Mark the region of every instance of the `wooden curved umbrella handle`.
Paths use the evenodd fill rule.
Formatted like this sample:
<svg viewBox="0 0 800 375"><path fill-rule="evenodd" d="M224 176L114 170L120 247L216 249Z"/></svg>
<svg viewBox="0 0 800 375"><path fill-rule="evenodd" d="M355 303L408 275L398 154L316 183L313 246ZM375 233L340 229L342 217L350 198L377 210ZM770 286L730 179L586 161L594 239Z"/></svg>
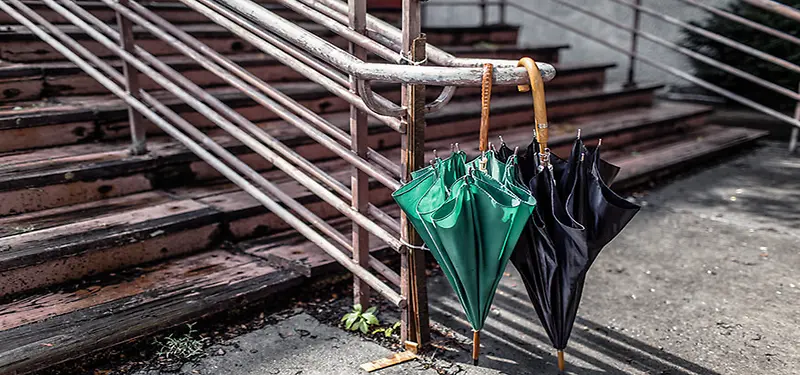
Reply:
<svg viewBox="0 0 800 375"><path fill-rule="evenodd" d="M539 70L534 60L528 57L519 59L518 66L525 67L528 73L531 84L518 86L518 90L522 92L531 91L532 93L534 109L534 119L536 138L539 145L539 151L542 158L546 154L548 138L548 129L546 107L546 103L544 91L544 84Z"/></svg>
<svg viewBox="0 0 800 375"><path fill-rule="evenodd" d="M482 153L488 150L488 138L489 126L490 104L493 80L493 65L489 63L485 63L482 76L481 95L481 117L479 139L479 148Z"/></svg>

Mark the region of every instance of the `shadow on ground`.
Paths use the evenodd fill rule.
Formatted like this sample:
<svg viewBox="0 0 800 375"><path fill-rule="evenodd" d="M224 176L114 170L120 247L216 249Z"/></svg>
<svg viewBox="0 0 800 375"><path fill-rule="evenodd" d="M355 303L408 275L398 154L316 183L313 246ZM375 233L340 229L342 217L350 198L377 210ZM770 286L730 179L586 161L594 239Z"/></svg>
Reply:
<svg viewBox="0 0 800 375"><path fill-rule="evenodd" d="M628 228L604 250L588 275L584 297L566 354L568 374L655 374L659 375L800 374L800 350L790 343L800 342L800 320L796 313L796 301L800 294L800 282L796 271L800 265L800 159L788 156L783 146L769 143L763 147L677 181L638 199L646 206ZM539 322L516 271L510 265L495 297L493 308L482 334L482 365L509 374L557 374L555 352ZM469 341L471 330L457 301L445 279L440 277L429 280L431 312L434 320L457 331ZM466 363L470 360L468 348L443 354L457 363Z"/></svg>

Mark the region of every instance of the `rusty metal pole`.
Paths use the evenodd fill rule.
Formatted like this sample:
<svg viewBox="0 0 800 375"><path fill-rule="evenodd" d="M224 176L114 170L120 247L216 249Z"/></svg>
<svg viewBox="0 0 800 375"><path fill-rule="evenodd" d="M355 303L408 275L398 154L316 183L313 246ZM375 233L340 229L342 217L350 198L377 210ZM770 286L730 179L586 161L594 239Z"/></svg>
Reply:
<svg viewBox="0 0 800 375"><path fill-rule="evenodd" d="M350 121L351 149L360 157L367 159L368 142L367 114L354 105L350 105ZM367 213L369 204L369 176L357 168L353 167L351 179L352 203L353 208L359 212ZM364 228L353 223L352 228L352 236L353 260L364 268L368 268L369 254L369 234ZM366 0L349 0L349 27L360 34L366 34ZM371 292L369 286L361 279L354 277L354 303L361 304L364 309L369 305ZM351 42L349 48L352 54L363 61L367 60L367 50ZM350 91L357 94L357 79L350 75Z"/></svg>
<svg viewBox="0 0 800 375"><path fill-rule="evenodd" d="M634 3L637 6L632 10L634 11L633 24L633 30L631 34L630 54L628 67L627 80L624 87L635 87L636 85L635 79L636 59L636 55L638 48L638 43L641 18L641 10L638 8L641 4L641 0L635 0Z"/></svg>
<svg viewBox="0 0 800 375"><path fill-rule="evenodd" d="M141 113L128 106L128 113L131 136L132 141L130 149L131 154L136 155L142 155L147 153L146 141L145 136L144 119ZM123 49L129 53L133 53L135 44L131 21L117 11L116 18L120 34L120 44ZM126 91L132 95L135 99L140 100L140 87L138 77L138 71L127 62L123 61L123 72L125 79ZM128 0L119 0L120 5L128 7Z"/></svg>
<svg viewBox="0 0 800 375"><path fill-rule="evenodd" d="M794 126L791 133L789 145L789 154L793 154L797 149L798 143L798 139L800 136L800 128ZM795 120L800 120L800 101L797 101L794 116ZM800 92L800 83L797 91Z"/></svg>
<svg viewBox="0 0 800 375"><path fill-rule="evenodd" d="M401 293L407 300L407 308L402 316L401 335L405 348L418 353L430 340L427 291L425 268L425 251L409 247L401 255ZM425 93L425 86L407 84L402 86L402 105L408 109L403 119L406 124L406 133L402 135L402 179L408 182L411 178L411 173L424 165ZM420 0L402 0L402 51L412 63L421 63L426 57L425 49L426 41L425 36L421 33ZM401 214L401 239L407 243L417 246L423 244L405 214Z"/></svg>

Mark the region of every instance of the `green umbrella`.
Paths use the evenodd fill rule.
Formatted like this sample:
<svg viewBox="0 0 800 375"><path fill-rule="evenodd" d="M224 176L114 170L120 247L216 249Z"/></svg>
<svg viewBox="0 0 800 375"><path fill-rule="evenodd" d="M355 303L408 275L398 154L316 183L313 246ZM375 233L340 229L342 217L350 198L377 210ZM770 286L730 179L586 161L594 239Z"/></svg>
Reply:
<svg viewBox="0 0 800 375"><path fill-rule="evenodd" d="M455 292L464 309L468 321L476 333L481 329L488 315L495 291L518 239L535 206L535 200L529 192L515 182L515 162L505 163L498 161L493 152L488 152L467 164L464 152L455 152L445 160L436 160L434 164L420 171L413 180L396 191L393 196L432 253ZM485 165L485 170L480 169L481 164Z"/></svg>
<svg viewBox="0 0 800 375"><path fill-rule="evenodd" d="M494 152L487 151L489 92L484 84L483 116L481 126L480 148L483 153L477 158L467 163L467 154L457 150L445 159L435 159L432 164L412 174L412 180L393 193L394 198L435 258L456 294L474 331L473 361L477 362L479 343L479 333L488 315L495 292L513 250L535 207L535 200L526 187L516 182L516 155L506 162L498 160ZM484 82L491 82L491 74ZM491 65L485 70L491 72Z"/></svg>

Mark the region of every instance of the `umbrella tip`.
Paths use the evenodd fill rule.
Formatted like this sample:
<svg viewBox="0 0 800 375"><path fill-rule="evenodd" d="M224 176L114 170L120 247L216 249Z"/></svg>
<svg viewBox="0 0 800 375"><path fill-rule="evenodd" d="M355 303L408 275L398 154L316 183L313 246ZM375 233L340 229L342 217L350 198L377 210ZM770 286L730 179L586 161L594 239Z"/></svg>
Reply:
<svg viewBox="0 0 800 375"><path fill-rule="evenodd" d="M499 140L500 140L501 144L505 144L505 143L502 136L498 136Z"/></svg>
<svg viewBox="0 0 800 375"><path fill-rule="evenodd" d="M564 354L563 350L559 350L557 351L558 363L558 367L561 372L565 371L565 365Z"/></svg>
<svg viewBox="0 0 800 375"><path fill-rule="evenodd" d="M474 329L473 334L473 340L472 361L474 366L478 365L479 358L480 344L480 331Z"/></svg>
<svg viewBox="0 0 800 375"><path fill-rule="evenodd" d="M581 129L579 129L581 128L577 129L577 138L580 139L581 137Z"/></svg>
<svg viewBox="0 0 800 375"><path fill-rule="evenodd" d="M597 147L600 147L602 144L602 138L601 138L597 140L599 141L598 142Z"/></svg>

